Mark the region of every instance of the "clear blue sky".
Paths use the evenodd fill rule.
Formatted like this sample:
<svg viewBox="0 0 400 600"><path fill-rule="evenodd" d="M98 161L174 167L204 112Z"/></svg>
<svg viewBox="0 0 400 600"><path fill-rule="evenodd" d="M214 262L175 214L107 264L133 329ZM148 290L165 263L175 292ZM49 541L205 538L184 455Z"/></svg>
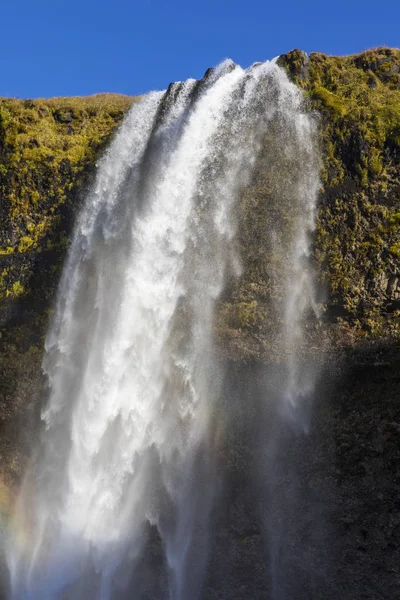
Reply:
<svg viewBox="0 0 400 600"><path fill-rule="evenodd" d="M244 66L273 57L297 47L309 52L320 51L332 54L350 54L381 45L400 46L400 0L371 1L367 0L232 0L71 0L3 0L0 15L1 22L0 43L0 95L26 98L90 94L104 91L131 94L138 94L154 89L163 89L172 81L201 76L206 69L227 57Z"/></svg>

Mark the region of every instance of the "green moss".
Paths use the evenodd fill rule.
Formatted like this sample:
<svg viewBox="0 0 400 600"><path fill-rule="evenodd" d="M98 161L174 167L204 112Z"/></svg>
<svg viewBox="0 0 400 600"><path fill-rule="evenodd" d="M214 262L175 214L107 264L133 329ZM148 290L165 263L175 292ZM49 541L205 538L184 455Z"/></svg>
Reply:
<svg viewBox="0 0 400 600"><path fill-rule="evenodd" d="M400 243L396 243L398 244L392 244L389 248L389 252L394 256L398 258L400 258Z"/></svg>
<svg viewBox="0 0 400 600"><path fill-rule="evenodd" d="M219 328L234 329L254 329L255 325L263 318L264 311L257 301L253 300L249 302L240 302L234 303L224 302L218 316L218 324Z"/></svg>
<svg viewBox="0 0 400 600"><path fill-rule="evenodd" d="M13 297L17 297L22 296L25 292L24 286L18 281L17 281L13 283L12 288L12 293Z"/></svg>
<svg viewBox="0 0 400 600"><path fill-rule="evenodd" d="M32 247L34 243L33 239L27 236L24 236L20 238L18 245L17 250L22 253L27 251Z"/></svg>
<svg viewBox="0 0 400 600"><path fill-rule="evenodd" d="M92 165L127 109L134 99L129 97L103 94L86 98L61 98L46 100L22 101L10 99L0 99L0 192L4 201L8 203L9 229L19 240L29 232L33 247L55 223L61 205L68 202L76 189L83 182L82 175ZM5 245L0 238L0 247ZM16 240L15 247L20 243Z"/></svg>
<svg viewBox="0 0 400 600"><path fill-rule="evenodd" d="M394 227L400 227L400 212L392 214L388 220L390 225Z"/></svg>
<svg viewBox="0 0 400 600"><path fill-rule="evenodd" d="M14 250L15 249L11 246L6 246L8 247L0 248L0 254L7 255L13 254Z"/></svg>
<svg viewBox="0 0 400 600"><path fill-rule="evenodd" d="M335 116L342 117L348 112L347 104L345 100L321 86L316 86L312 88L310 96L315 100L322 103L326 108L330 109Z"/></svg>

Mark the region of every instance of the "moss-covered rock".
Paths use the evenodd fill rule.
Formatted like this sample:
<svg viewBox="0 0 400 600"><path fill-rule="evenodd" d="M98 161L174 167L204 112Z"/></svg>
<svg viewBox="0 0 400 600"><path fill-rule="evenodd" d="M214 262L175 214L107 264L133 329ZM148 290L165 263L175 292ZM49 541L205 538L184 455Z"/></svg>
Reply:
<svg viewBox="0 0 400 600"><path fill-rule="evenodd" d="M400 223L400 49L378 48L355 56L335 57L313 52L309 58L308 77L303 77L300 51L295 50L279 58L281 65L285 66L295 82L306 90L311 109L317 109L320 115L320 132L323 154L322 188L319 209L315 250L321 278L327 289L326 309L328 321L350 331L353 338L400 338L400 264L399 259Z"/></svg>
<svg viewBox="0 0 400 600"><path fill-rule="evenodd" d="M310 320L308 324L308 347L318 347L328 338L335 346L362 345L382 339L396 341L400 338L400 49L378 48L355 56L335 57L313 52L309 57L302 50L294 50L278 59L279 64L285 68L290 78L305 91L305 108L314 114L317 120L322 154L321 188L313 253L320 291L319 298L323 327ZM271 359L271 347L278 347L280 340L273 337L279 317L271 299L279 302L281 292L270 277L271 269L279 270L284 253L271 250L268 238L269 222L278 220L284 230L290 228L290 216L294 203L286 200L279 190L284 189L285 168L280 164L274 169L274 156L280 149L272 149L269 137L265 142L253 183L244 192L241 205L240 228L241 249L245 268L240 280L233 285L229 299L223 302L217 320L217 331L227 354L232 357ZM296 176L296 164L285 165L292 178ZM251 311L251 321L242 317Z"/></svg>
<svg viewBox="0 0 400 600"><path fill-rule="evenodd" d="M99 154L134 99L126 96L106 94L83 98L61 98L46 100L30 100L0 99L0 324L3 328L3 343L6 337L15 345L21 341L25 347L32 343L32 335L20 340L13 327L21 324L21 312L30 312L30 324L38 342L46 320L46 312L56 284L67 245L74 213L92 172Z"/></svg>

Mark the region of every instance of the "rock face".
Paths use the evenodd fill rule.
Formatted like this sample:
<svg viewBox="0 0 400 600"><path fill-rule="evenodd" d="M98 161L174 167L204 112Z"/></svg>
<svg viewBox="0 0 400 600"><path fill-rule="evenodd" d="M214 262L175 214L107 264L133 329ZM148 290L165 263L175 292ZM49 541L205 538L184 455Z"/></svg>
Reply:
<svg viewBox="0 0 400 600"><path fill-rule="evenodd" d="M221 446L221 470L224 474L211 548L212 564L206 586L206 598L262 598L273 591L273 576L288 598L367 599L396 598L400 540L398 461L400 422L399 376L400 308L400 50L381 48L350 57L334 57L295 50L278 58L292 79L305 90L306 104L318 122L322 159L322 183L313 259L321 290L319 301L324 327L309 323L309 347L326 348L327 367L317 390L312 433L306 437L283 431L276 460L282 471L265 473L264 489L253 490L251 473L264 467L255 459L267 451L265 439L271 436L274 411L262 405L269 392L267 382L279 359L269 349L274 323L271 299L279 302L279 290L271 289L266 264L272 258L261 251L268 218L283 218L274 201L277 182L271 179L271 150L266 139L253 180L241 199L239 240L245 268L240 279L229 283L216 315L215 333L228 365L225 394L230 402L228 433ZM87 98L40 100L0 100L0 513L6 515L36 433L44 382L40 367L44 334L75 214L93 175L96 160L134 98L103 95ZM278 569L270 558L285 551L281 548L265 548L263 534L266 527L274 539L285 539L287 549ZM279 494L284 480L297 503L291 505Z"/></svg>
<svg viewBox="0 0 400 600"><path fill-rule="evenodd" d="M274 369L263 364L230 365L225 386L229 409L222 465L223 480L214 524L206 599L228 598L243 600L250 598L311 598L333 600L390 599L398 596L400 547L399 460L400 405L398 392L400 384L400 352L387 348L380 351L348 351L338 362L328 365L318 384L314 401L312 425L309 435L301 435L280 422L273 400Z"/></svg>

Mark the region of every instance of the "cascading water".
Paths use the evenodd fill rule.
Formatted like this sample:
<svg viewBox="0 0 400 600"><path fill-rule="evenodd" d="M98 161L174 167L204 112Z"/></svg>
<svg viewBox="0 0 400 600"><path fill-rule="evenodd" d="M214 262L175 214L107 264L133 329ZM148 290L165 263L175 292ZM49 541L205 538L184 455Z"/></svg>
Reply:
<svg viewBox="0 0 400 600"><path fill-rule="evenodd" d="M281 120L275 124L275 133L268 148L264 150L262 161L265 166L267 186L272 188L270 214L267 230L268 264L267 268L271 290L270 318L275 323L270 335L270 346L276 348L276 355L269 366L269 381L264 394L269 405L268 424L263 423L263 450L260 454L258 473L260 480L259 486L264 488L265 509L263 517L269 554L270 586L270 600L286 600L296 598L314 597L313 582L313 554L315 563L323 556L321 538L325 521L314 509L320 502L311 496L309 486L302 478L302 468L308 459L304 447L304 436L310 433L311 409L322 356L323 343L318 334L319 316L311 248L312 235L315 225L317 201L320 184L320 158L316 141L316 123L310 114L297 112L295 119ZM316 357L316 344L319 349Z"/></svg>
<svg viewBox="0 0 400 600"><path fill-rule="evenodd" d="M165 92L149 94L133 106L99 166L97 179L79 218L60 285L55 314L47 336L44 369L48 379L49 397L43 413L44 428L39 449L26 475L15 515L16 537L10 541L8 553L12 599L63 599L140 597L138 566L145 547L148 523L157 528L164 550L168 575L161 598L191 600L201 595L201 581L207 553L207 521L213 494L212 417L222 369L214 352L212 332L214 304L228 279L239 275L241 268L235 242L238 201L242 190L250 181L267 133L277 128L285 133L279 150L283 155L297 153L308 160L311 124L302 110L302 95L274 62L255 65L245 71L227 60L200 80L174 84ZM297 220L296 243L291 247L296 293L287 302L283 319L289 359L284 395L293 403L298 369L293 350L301 334L300 313L307 307L302 298L309 279L301 260L317 192L308 168L296 195L305 199L302 219Z"/></svg>

